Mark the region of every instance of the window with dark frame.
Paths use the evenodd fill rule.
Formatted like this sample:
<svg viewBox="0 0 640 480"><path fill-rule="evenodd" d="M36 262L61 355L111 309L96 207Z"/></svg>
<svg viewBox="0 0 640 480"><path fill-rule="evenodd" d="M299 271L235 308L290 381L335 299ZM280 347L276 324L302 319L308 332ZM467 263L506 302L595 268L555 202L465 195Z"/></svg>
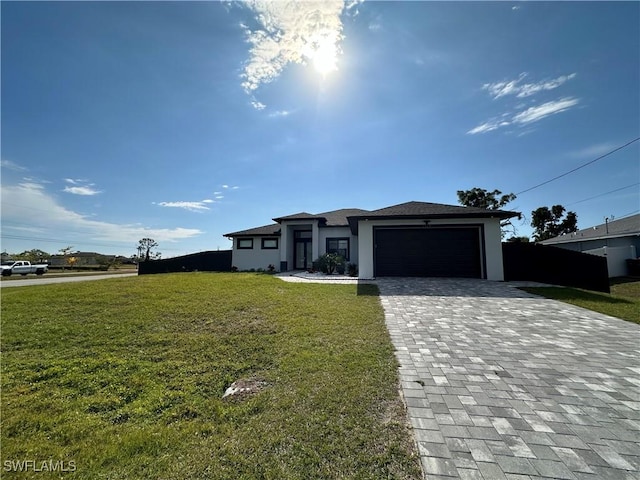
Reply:
<svg viewBox="0 0 640 480"><path fill-rule="evenodd" d="M253 238L239 238L237 241L237 248L240 249L253 249Z"/></svg>
<svg viewBox="0 0 640 480"><path fill-rule="evenodd" d="M276 238L262 238L261 244L261 248L264 249L277 249L278 247L278 239Z"/></svg>
<svg viewBox="0 0 640 480"><path fill-rule="evenodd" d="M335 253L341 256L346 260L349 260L349 248L350 238L327 238L326 253Z"/></svg>

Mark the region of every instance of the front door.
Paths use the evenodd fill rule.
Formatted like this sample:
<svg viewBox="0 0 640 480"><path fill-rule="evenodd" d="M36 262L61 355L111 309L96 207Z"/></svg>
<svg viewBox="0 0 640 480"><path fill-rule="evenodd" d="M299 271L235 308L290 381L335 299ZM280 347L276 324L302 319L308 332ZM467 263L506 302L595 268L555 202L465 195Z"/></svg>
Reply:
<svg viewBox="0 0 640 480"><path fill-rule="evenodd" d="M311 268L312 264L311 240L303 239L295 241L294 260L294 269L306 269Z"/></svg>
<svg viewBox="0 0 640 480"><path fill-rule="evenodd" d="M305 270L311 268L313 259L312 256L312 234L311 230L299 230L294 232L294 269L300 269Z"/></svg>

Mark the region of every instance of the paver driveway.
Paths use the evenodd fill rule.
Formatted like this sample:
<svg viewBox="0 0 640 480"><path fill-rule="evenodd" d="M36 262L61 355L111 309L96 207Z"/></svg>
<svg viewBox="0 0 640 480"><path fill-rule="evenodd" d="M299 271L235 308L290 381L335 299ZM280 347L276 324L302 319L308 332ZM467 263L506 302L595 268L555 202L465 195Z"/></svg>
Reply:
<svg viewBox="0 0 640 480"><path fill-rule="evenodd" d="M640 479L640 326L555 301L533 296L506 284L479 280L440 279L379 279L378 283L387 324L399 362L402 387L427 478L500 479Z"/></svg>

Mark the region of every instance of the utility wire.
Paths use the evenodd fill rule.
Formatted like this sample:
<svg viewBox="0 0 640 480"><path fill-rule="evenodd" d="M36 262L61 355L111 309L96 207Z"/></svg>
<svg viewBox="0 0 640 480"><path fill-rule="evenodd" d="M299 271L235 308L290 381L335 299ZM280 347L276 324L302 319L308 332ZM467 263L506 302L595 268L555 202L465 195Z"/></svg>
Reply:
<svg viewBox="0 0 640 480"><path fill-rule="evenodd" d="M638 137L625 144L597 158L553 178L522 191L515 194L518 196L525 193L563 177L572 173L606 157L640 140L640 137Z"/></svg>
<svg viewBox="0 0 640 480"><path fill-rule="evenodd" d="M574 202L565 205L568 206L573 205L604 196L613 193L629 188L640 185L640 182L636 182L636 183L629 185L600 194L584 199Z"/></svg>

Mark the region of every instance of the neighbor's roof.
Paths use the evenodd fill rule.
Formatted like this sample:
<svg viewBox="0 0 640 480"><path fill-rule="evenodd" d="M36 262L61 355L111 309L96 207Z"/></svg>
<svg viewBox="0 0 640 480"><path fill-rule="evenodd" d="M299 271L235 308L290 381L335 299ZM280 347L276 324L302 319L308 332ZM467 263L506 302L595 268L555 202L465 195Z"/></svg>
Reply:
<svg viewBox="0 0 640 480"><path fill-rule="evenodd" d="M275 236L280 235L281 228L279 224L271 224L263 226L245 230L224 234L225 237L254 236Z"/></svg>
<svg viewBox="0 0 640 480"><path fill-rule="evenodd" d="M640 214L636 214L631 216L615 220L592 227L574 232L575 233L561 235L556 237L539 242L539 243L548 245L577 242L584 241L640 235Z"/></svg>

